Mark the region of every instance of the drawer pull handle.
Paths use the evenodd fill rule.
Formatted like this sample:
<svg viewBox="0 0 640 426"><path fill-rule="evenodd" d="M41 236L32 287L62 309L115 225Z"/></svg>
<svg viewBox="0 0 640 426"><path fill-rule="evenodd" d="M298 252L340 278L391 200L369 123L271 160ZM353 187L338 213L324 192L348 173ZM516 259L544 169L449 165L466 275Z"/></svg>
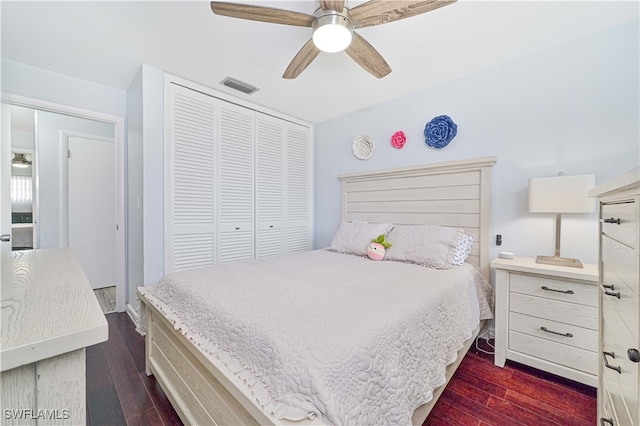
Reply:
<svg viewBox="0 0 640 426"><path fill-rule="evenodd" d="M603 357L605 365L608 368L618 372L620 375L621 373L621 367L619 366L613 366L608 363L607 356L609 356L613 359L615 359L615 354L616 353L612 352L603 351Z"/></svg>
<svg viewBox="0 0 640 426"><path fill-rule="evenodd" d="M235 227L235 230L240 230L240 227Z"/></svg>
<svg viewBox="0 0 640 426"><path fill-rule="evenodd" d="M604 223L608 223L615 224L613 223L620 225L621 223L621 219L619 218L615 218L611 217L613 218L605 219L603 221Z"/></svg>
<svg viewBox="0 0 640 426"><path fill-rule="evenodd" d="M571 338L574 335L570 333L562 333L550 330L543 326L541 326L540 329L545 332Z"/></svg>
<svg viewBox="0 0 640 426"><path fill-rule="evenodd" d="M639 363L640 361L640 352L639 350L634 348L630 348L627 352L629 360L635 363Z"/></svg>
<svg viewBox="0 0 640 426"><path fill-rule="evenodd" d="M600 420L600 425L603 426L607 423L611 425L612 426L614 426L614 422L612 418L607 418L601 417Z"/></svg>
<svg viewBox="0 0 640 426"><path fill-rule="evenodd" d="M608 291L610 290L614 290L614 286L612 285L601 285L602 290L605 295L615 297L619 299L621 298L621 295L619 291L618 292Z"/></svg>
<svg viewBox="0 0 640 426"><path fill-rule="evenodd" d="M546 286L542 286L541 289L543 290L556 292L566 294L574 294L574 291L572 290L561 290L549 288Z"/></svg>

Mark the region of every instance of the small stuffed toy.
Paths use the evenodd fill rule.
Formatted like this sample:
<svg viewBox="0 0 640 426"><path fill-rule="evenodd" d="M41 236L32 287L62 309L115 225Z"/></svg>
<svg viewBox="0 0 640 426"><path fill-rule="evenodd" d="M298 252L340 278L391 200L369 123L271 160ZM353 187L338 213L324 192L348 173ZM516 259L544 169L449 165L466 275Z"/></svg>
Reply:
<svg viewBox="0 0 640 426"><path fill-rule="evenodd" d="M383 260L385 254L385 250L393 245L386 241L386 234L381 234L368 245L367 255L371 259L377 261Z"/></svg>

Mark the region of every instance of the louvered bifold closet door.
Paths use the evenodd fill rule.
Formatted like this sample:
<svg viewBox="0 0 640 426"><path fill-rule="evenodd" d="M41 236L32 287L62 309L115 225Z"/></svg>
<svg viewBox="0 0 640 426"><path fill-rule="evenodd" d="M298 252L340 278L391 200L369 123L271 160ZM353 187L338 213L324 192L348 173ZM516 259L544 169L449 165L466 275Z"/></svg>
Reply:
<svg viewBox="0 0 640 426"><path fill-rule="evenodd" d="M286 198L285 202L286 210L286 228L285 232L286 238L286 252L295 252L306 251L312 248L310 213L311 202L310 197L311 191L310 172L310 143L309 128L289 123L286 130L285 140L286 148Z"/></svg>
<svg viewBox="0 0 640 426"><path fill-rule="evenodd" d="M283 230L284 212L285 171L283 154L285 129L283 121L261 113L256 113L256 189L256 257L262 257L282 254L284 247L284 234Z"/></svg>
<svg viewBox="0 0 640 426"><path fill-rule="evenodd" d="M169 141L167 150L169 169L167 213L165 218L168 222L167 231L165 272L178 271L215 264L216 258L216 199L215 188L216 166L216 105L214 99L177 85L171 84L169 106Z"/></svg>
<svg viewBox="0 0 640 426"><path fill-rule="evenodd" d="M254 259L254 111L225 102L220 102L218 143L219 149L219 220L218 261L222 263L250 259Z"/></svg>

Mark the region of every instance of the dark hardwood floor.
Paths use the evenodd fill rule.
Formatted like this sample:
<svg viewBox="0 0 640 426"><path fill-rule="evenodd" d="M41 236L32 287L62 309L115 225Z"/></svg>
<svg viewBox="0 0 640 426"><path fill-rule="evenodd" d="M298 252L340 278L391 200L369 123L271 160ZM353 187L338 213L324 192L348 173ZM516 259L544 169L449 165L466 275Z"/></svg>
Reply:
<svg viewBox="0 0 640 426"><path fill-rule="evenodd" d="M144 339L135 329L135 325L126 313L112 313L106 315L109 327L109 338L106 342L87 348L86 354L87 370L87 424L92 426L109 425L182 425L181 421L154 377L147 377L145 372L144 353Z"/></svg>
<svg viewBox="0 0 640 426"><path fill-rule="evenodd" d="M532 425L592 425L596 423L596 389L515 363L508 362L504 369L493 366L493 357L472 347L426 421L424 425L475 425L479 426ZM109 325L109 341L87 348L87 423L92 426L107 425L178 425L182 423L154 377L147 377L144 370L144 338L135 331L135 326L126 313L114 313L106 315Z"/></svg>

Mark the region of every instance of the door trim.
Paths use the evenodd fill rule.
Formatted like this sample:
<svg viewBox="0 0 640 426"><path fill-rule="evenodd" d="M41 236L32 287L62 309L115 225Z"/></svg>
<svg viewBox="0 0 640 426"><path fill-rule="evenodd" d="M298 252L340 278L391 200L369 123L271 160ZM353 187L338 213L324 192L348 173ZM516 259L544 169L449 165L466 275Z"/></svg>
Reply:
<svg viewBox="0 0 640 426"><path fill-rule="evenodd" d="M38 110L64 114L87 119L113 124L115 128L115 135L114 139L116 162L116 222L117 228L115 232L116 254L116 311L125 312L125 299L128 285L126 279L127 262L125 241L127 230L125 219L126 200L125 195L125 177L126 161L124 153L125 135L124 117L112 115L94 111L8 93L2 91L2 102L12 105L22 106Z"/></svg>

